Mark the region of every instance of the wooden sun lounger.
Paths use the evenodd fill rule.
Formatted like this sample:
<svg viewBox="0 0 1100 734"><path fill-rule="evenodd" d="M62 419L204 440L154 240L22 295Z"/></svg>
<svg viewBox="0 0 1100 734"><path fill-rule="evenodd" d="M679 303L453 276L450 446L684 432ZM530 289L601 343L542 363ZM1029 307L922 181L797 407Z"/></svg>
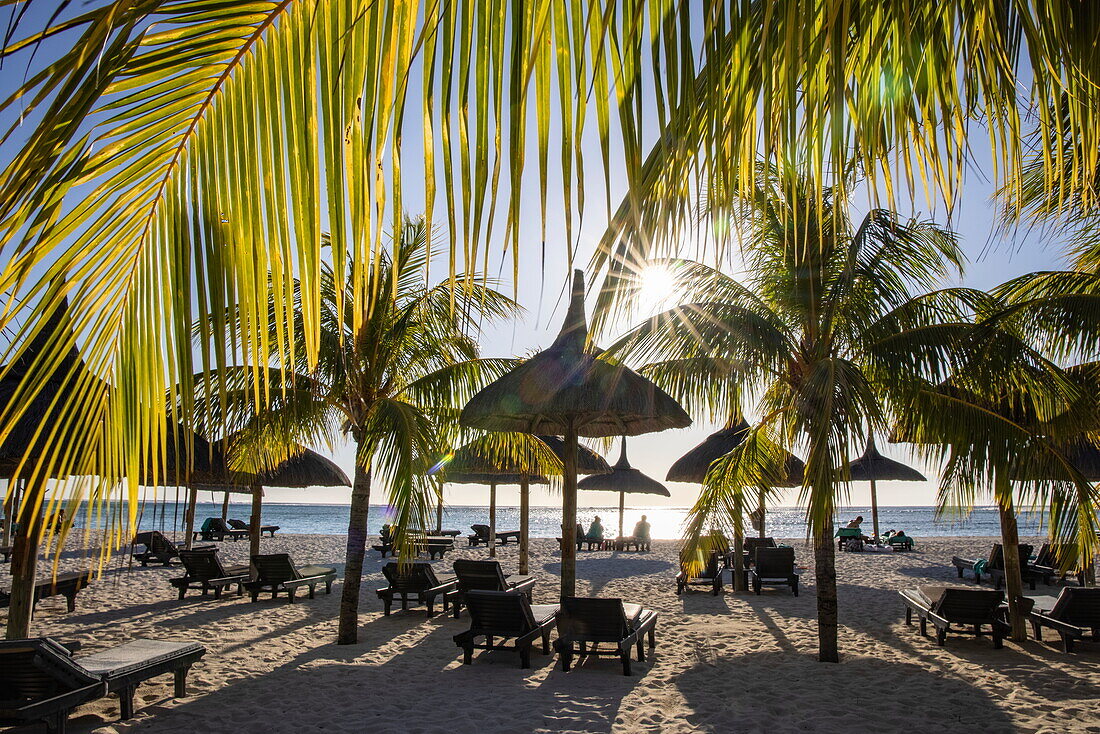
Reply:
<svg viewBox="0 0 1100 734"><path fill-rule="evenodd" d="M763 585L784 585L789 586L795 596L798 596L799 575L795 572L795 557L793 548L779 548L757 547L755 553L755 561L751 571L751 576L754 592L760 596Z"/></svg>
<svg viewBox="0 0 1100 734"><path fill-rule="evenodd" d="M434 616L434 604L436 597L442 597L443 611L447 612L449 601L448 596L456 587L456 578L449 576L437 577L432 566L426 562L413 562L402 565L392 561L382 567L383 574L389 583L388 587L375 590L384 605L384 615L389 616L394 596L400 596L402 610L407 610L410 596L415 597L415 603L425 604L428 617Z"/></svg>
<svg viewBox="0 0 1100 734"><path fill-rule="evenodd" d="M191 666L205 654L205 648L198 644L139 639L90 655L74 658L70 649L49 638L34 638L0 642L0 685L9 693L0 704L0 724L19 724L42 720L51 734L64 734L69 713L80 704L114 693L119 694L121 719L133 718L134 711L134 695L139 684L161 674L172 672L175 680L174 696L186 696L186 678Z"/></svg>
<svg viewBox="0 0 1100 734"><path fill-rule="evenodd" d="M495 560L481 560L459 559L454 561L453 568L456 579L456 585L453 591L448 592L448 601L452 607L454 617L458 618L467 593L471 591L508 591L513 590L524 594L531 602L535 580L531 575L515 575L505 576L499 562Z"/></svg>
<svg viewBox="0 0 1100 734"><path fill-rule="evenodd" d="M1022 580L1029 585L1030 590L1035 590L1038 575L1028 571L1033 547L1029 544L1019 544L1018 549ZM1005 574L1004 561L1002 552L1000 564L991 568L987 567L985 572L994 582L994 589L1001 589L1005 583Z"/></svg>
<svg viewBox="0 0 1100 734"><path fill-rule="evenodd" d="M676 578L676 594L680 595L689 590L694 586L705 586L710 587L714 596L718 596L723 591L723 569L719 562L719 553L715 551L710 553L706 564L702 572L697 576L690 576L682 567Z"/></svg>
<svg viewBox="0 0 1100 734"><path fill-rule="evenodd" d="M1056 576L1062 582L1069 576L1073 576L1080 587L1085 585L1084 570L1079 562L1068 570L1063 570L1060 560L1060 554L1066 551L1066 547L1058 544L1044 543L1041 547L1034 561L1029 562L1026 572L1036 579L1040 580L1045 584L1050 585Z"/></svg>
<svg viewBox="0 0 1100 734"><path fill-rule="evenodd" d="M658 613L635 604L628 604L619 599L564 597L557 619L558 637L554 645L561 658L563 671L569 671L574 655L586 656L613 655L620 657L624 675L631 675L631 648L636 646L639 661L645 661L644 639L647 634L650 648L655 647L655 627ZM611 650L600 650L600 643L610 643L615 647Z"/></svg>
<svg viewBox="0 0 1100 734"><path fill-rule="evenodd" d="M614 542L614 549L621 552L632 548L639 552L649 552L651 549L651 542L650 538L640 538L636 536L619 536Z"/></svg>
<svg viewBox="0 0 1100 734"><path fill-rule="evenodd" d="M243 530L230 528L226 522L219 517L207 518L200 529L194 532L193 539L201 539L204 541L223 541L227 537L235 541L249 537L249 531L247 526Z"/></svg>
<svg viewBox="0 0 1100 734"><path fill-rule="evenodd" d="M151 562L160 563L167 566L179 558L179 548L158 530L138 532L131 543L131 557L145 567ZM192 550L212 548L214 546L194 546ZM134 548L139 545L144 547L144 551L135 551Z"/></svg>
<svg viewBox="0 0 1100 734"><path fill-rule="evenodd" d="M0 546L0 555L3 555L3 562L10 562L10 558L12 554L13 550L12 546Z"/></svg>
<svg viewBox="0 0 1100 734"><path fill-rule="evenodd" d="M773 548L777 547L776 541L771 537L760 538L758 537L746 537L744 541L743 554L743 567L747 569L755 562L755 553L757 548Z"/></svg>
<svg viewBox="0 0 1100 734"><path fill-rule="evenodd" d="M1061 638L1062 650L1067 653L1073 652L1075 640L1083 639L1091 630L1091 638L1094 643L1100 641L1100 587L1082 588L1067 587L1062 589L1053 607L1049 611L1033 610L1030 614L1030 619L1036 640L1042 641L1042 627L1049 627L1055 630Z"/></svg>
<svg viewBox="0 0 1100 734"><path fill-rule="evenodd" d="M476 524L470 527L474 532L467 536L469 545L473 547L480 545L489 545L490 533L490 529L488 525ZM497 543L501 545L506 545L510 539L518 544L520 539L520 531L497 531L495 535Z"/></svg>
<svg viewBox="0 0 1100 734"><path fill-rule="evenodd" d="M986 560L984 568L979 571L977 567L979 559L967 559L956 556L952 558L952 563L958 571L958 578L962 579L964 570L969 570L974 573L976 583L981 583L981 575L985 574L992 579L998 577L997 589L1003 581L1004 561L1003 549L1000 543L994 543L989 556ZM1031 555L1032 546L1028 544L1019 544L1019 550L1022 570L1026 567ZM1034 579L1031 579L1031 588L1034 589Z"/></svg>
<svg viewBox="0 0 1100 734"><path fill-rule="evenodd" d="M68 612L73 613L76 607L76 595L83 589L87 587L91 579L91 571L61 573L56 576L43 579L36 582L34 592L34 601L35 605L40 599L63 595L66 599ZM10 603L10 594L0 590L0 607L8 607Z"/></svg>
<svg viewBox="0 0 1100 734"><path fill-rule="evenodd" d="M238 519L229 519L228 522L229 526L234 530L250 533L250 526L246 523ZM260 525L260 534L262 538L264 533L268 533L269 537L274 537L275 532L280 529L280 526L274 525Z"/></svg>
<svg viewBox="0 0 1100 734"><path fill-rule="evenodd" d="M293 603L297 589L308 586L309 599L314 599L316 586L325 583L326 593L331 594L332 584L336 577L336 571L332 568L309 565L297 568L288 554L264 554L251 556L253 578L245 583L245 587L251 592L251 601L256 602L260 592L270 590L274 600L281 591L287 594L289 603Z"/></svg>
<svg viewBox="0 0 1100 734"><path fill-rule="evenodd" d="M560 605L531 605L527 595L518 590L501 591L483 590L469 590L464 597L471 617L471 628L467 631L454 636L454 642L464 650L463 663L467 665L471 664L474 649L492 650L506 648L504 642L508 639L515 639L512 649L519 652L522 669L530 668L531 647L541 637L543 654L550 654L550 635L559 611ZM479 644L475 641L480 637L484 637L486 642ZM499 637L499 644L494 642Z"/></svg>
<svg viewBox="0 0 1100 734"><path fill-rule="evenodd" d="M1004 620L1001 608L1003 592L996 590L934 586L923 586L918 589L898 591L906 607L906 626L911 625L914 612L918 616L921 636L926 635L928 622L932 622L937 631L937 645L944 646L949 631L981 637L983 626L990 626L995 650L1003 647L1003 640L1011 630ZM952 628L953 625L971 628L969 632Z"/></svg>
<svg viewBox="0 0 1100 734"><path fill-rule="evenodd" d="M185 569L185 574L182 578L169 579L170 583L179 590L179 599L184 599L188 589L200 589L203 597L207 596L209 591L213 591L215 599L219 599L224 589L236 585L238 595L242 595L244 583L249 580L250 571L248 566L223 567L214 548L202 550L180 551L180 557Z"/></svg>

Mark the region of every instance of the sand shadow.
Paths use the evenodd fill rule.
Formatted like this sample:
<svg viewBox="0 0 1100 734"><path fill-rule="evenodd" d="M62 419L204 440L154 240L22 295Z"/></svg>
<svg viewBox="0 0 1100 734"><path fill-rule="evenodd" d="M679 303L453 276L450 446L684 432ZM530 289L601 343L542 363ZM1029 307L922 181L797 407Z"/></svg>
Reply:
<svg viewBox="0 0 1100 734"><path fill-rule="evenodd" d="M786 651L750 653L695 666L676 677L676 685L694 712L687 721L703 731L858 731L889 722L903 722L906 731L1011 731L1014 723L986 692L956 677L945 676L914 665L869 658L853 659L839 665L819 663L813 655Z"/></svg>
<svg viewBox="0 0 1100 734"><path fill-rule="evenodd" d="M670 572L674 567L671 562L656 559L616 554L611 556L599 557L578 557L576 566L578 578L589 582L589 594L598 595L609 582L618 579L651 575ZM546 563L542 567L545 572L560 577L561 561ZM671 588L676 588L670 575L669 583Z"/></svg>
<svg viewBox="0 0 1100 734"><path fill-rule="evenodd" d="M545 727L572 731L611 732L624 697L642 683L651 663L636 663L633 677L623 677L617 661L588 661L568 674L554 668L555 655L532 654L532 669L521 670L516 652L476 652L472 666L463 665L452 636L468 627L468 620L458 621L439 615L427 621L422 611L375 617L361 626L361 644L344 646L326 644L305 651L264 674L232 680L224 687L173 702L163 697L139 708L138 717L128 722L104 722L100 716L88 715L73 718L73 730L85 732L108 723L117 732L210 731L210 712L218 712L218 723L227 730L262 731L466 731L525 731L536 726L535 715ZM568 693L581 678L586 691L581 702ZM381 649L382 661L367 662L366 655ZM476 690L475 698L459 693ZM424 689L424 680L432 680L430 688ZM157 690L166 694L168 685Z"/></svg>

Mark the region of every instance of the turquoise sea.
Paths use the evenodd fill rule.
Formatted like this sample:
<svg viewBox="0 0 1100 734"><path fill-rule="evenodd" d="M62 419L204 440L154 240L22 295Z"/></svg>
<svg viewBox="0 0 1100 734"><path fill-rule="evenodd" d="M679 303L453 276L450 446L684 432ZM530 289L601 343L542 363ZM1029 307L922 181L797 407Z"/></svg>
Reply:
<svg viewBox="0 0 1100 734"><path fill-rule="evenodd" d="M913 537L948 536L995 536L1000 533L997 512L991 508L976 509L965 519L937 519L933 507L900 506L880 508L880 530L901 529ZM346 534L349 511L349 505L288 504L268 503L263 506L263 523L278 525L283 532L297 534ZM668 539L681 537L681 531L688 508L664 507L634 507L626 510L624 519L627 533L644 513L652 526L652 537ZM140 519L141 529L179 530L183 527L185 507L182 503L146 504ZM786 538L806 537L803 509L782 507L768 511L766 529L768 535ZM488 508L484 506L447 506L444 515L444 527L467 532L473 523L488 523ZM553 507L531 507L531 537L554 537L559 534L561 510ZM609 533L618 530L618 507L589 507L578 508L578 519L586 525L598 514ZM497 508L497 530L510 530L519 528L519 507L503 506ZM392 510L382 505L371 505L369 519L370 533L377 533L381 525L393 516ZM845 522L858 514L865 517L864 527L869 531L871 526L869 507L852 506L841 510L838 520ZM222 503L206 501L199 504L196 516L198 526L206 516L220 516ZM1020 535L1039 534L1041 530L1037 516L1025 516L1020 519ZM248 521L250 504L232 503L228 517ZM77 526L100 526L102 521L82 514L74 521ZM117 512L122 508L114 506L111 511Z"/></svg>

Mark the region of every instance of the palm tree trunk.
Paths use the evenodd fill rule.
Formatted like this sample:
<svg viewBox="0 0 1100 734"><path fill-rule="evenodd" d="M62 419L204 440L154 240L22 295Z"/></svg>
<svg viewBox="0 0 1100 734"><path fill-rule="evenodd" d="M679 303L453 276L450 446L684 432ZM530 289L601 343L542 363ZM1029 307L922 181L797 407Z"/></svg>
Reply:
<svg viewBox="0 0 1100 734"><path fill-rule="evenodd" d="M192 545L192 539L194 535L194 529L197 501L197 489L190 487L188 490L188 505L185 514L185 533L184 544L187 549L191 549Z"/></svg>
<svg viewBox="0 0 1100 734"><path fill-rule="evenodd" d="M490 486L489 528L489 554L490 558L495 558L497 554L496 551L496 483L491 481Z"/></svg>
<svg viewBox="0 0 1100 734"><path fill-rule="evenodd" d="M578 436L575 428L569 426L564 435L563 460L563 497L561 567L561 598L576 596L576 528L577 498L577 468Z"/></svg>
<svg viewBox="0 0 1100 734"><path fill-rule="evenodd" d="M371 485L371 473L357 462L352 492L343 586L341 596L337 644L356 644L358 635L358 613L363 564L365 553Z"/></svg>
<svg viewBox="0 0 1100 734"><path fill-rule="evenodd" d="M838 643L838 607L835 562L836 548L833 541L833 530L832 521L828 520L819 528L814 537L815 571L817 598L819 649L819 662L839 662Z"/></svg>
<svg viewBox="0 0 1100 734"><path fill-rule="evenodd" d="M519 575L525 575L529 573L529 500L530 486L528 478L524 475L520 483L520 535L519 558Z"/></svg>
<svg viewBox="0 0 1100 734"><path fill-rule="evenodd" d="M228 514L230 502L230 492L226 490L222 506L221 519L224 521L228 519Z"/></svg>
<svg viewBox="0 0 1100 734"><path fill-rule="evenodd" d="M742 592L746 590L744 567L744 532L742 524L742 498L739 492L734 499L734 519L735 523L733 545L734 556L733 561L733 587L735 592Z"/></svg>
<svg viewBox="0 0 1100 734"><path fill-rule="evenodd" d="M259 555L260 551L261 518L262 510L263 487L258 485L251 486L252 494L252 505L251 509L249 533L250 541L250 557L254 555Z"/></svg>
<svg viewBox="0 0 1100 734"><path fill-rule="evenodd" d="M6 639L22 639L30 636L30 624L32 616L38 552L43 526L41 507L45 492L46 477L35 477L27 483L21 509L18 515L19 530L15 533L10 573L12 574Z"/></svg>
<svg viewBox="0 0 1100 734"><path fill-rule="evenodd" d="M1004 472L998 471L996 478L997 486L997 500L1000 520L1006 592L1008 598L1011 638L1021 642L1027 640L1026 617L1021 607L1023 595L1022 572L1018 549L1019 540L1017 522L1011 492L1011 485Z"/></svg>

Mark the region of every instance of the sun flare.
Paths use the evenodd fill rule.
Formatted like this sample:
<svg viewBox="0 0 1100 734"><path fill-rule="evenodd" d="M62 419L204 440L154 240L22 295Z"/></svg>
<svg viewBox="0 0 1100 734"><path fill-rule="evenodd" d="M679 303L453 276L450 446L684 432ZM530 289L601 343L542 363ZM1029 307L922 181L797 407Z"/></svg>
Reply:
<svg viewBox="0 0 1100 734"><path fill-rule="evenodd" d="M638 275L638 305L640 310L646 313L653 313L668 307L672 303L676 288L676 279L673 273L664 265L651 265L643 268Z"/></svg>

